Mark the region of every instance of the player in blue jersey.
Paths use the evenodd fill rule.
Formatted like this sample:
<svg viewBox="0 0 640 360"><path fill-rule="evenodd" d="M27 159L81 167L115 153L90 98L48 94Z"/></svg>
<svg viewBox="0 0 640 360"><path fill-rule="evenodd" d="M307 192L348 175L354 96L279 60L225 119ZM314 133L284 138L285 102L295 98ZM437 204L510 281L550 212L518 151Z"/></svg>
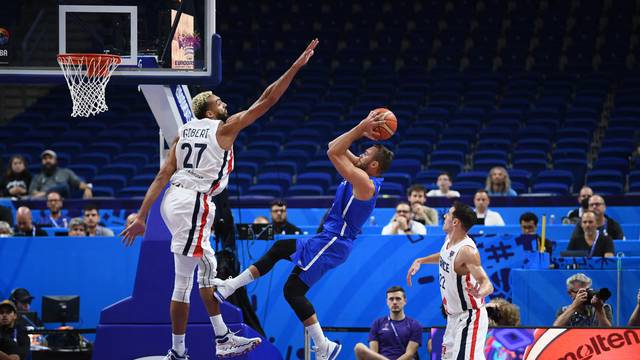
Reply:
<svg viewBox="0 0 640 360"><path fill-rule="evenodd" d="M390 167L394 154L385 147L378 144L370 147L358 157L348 150L353 142L363 137L374 139L377 135L373 129L384 124L383 115L372 112L352 129L330 142L327 155L337 170L344 179L337 189L334 202L327 216L322 232L308 239L297 239L279 240L256 262L235 278L224 280L217 280L215 296L219 301L223 301L237 289L244 286L269 272L278 261L284 259L291 260L295 265L284 287L285 298L308 331L315 345L316 359L331 360L336 358L341 349L341 345L327 339L323 333L313 306L305 295L308 291L325 273L343 263L350 253L355 238L361 231L362 227L373 211L383 179L379 176Z"/></svg>

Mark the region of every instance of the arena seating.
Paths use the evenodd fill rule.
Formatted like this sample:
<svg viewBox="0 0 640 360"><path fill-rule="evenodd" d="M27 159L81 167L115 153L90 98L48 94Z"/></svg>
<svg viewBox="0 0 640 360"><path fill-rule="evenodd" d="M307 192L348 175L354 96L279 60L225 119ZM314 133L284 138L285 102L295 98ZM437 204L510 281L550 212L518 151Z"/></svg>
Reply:
<svg viewBox="0 0 640 360"><path fill-rule="evenodd" d="M358 1L341 4L310 2L297 5L293 11L302 14L320 9L327 14L310 23L305 17L290 17L275 4L256 10L245 4L221 5L221 32L224 36L223 83L216 91L228 102L231 111L243 109L258 96L266 81L277 77L312 35L322 39L314 60L301 74L277 106L239 138L235 146L237 165L230 189L243 195L277 196L328 195L340 179L325 158L326 142L357 123L372 109L382 106L392 109L400 121L398 133L386 142L398 155L383 192L396 195L410 183L418 182L434 188L434 171L449 171L454 178L454 188L467 195L484 182L482 174L494 165L507 166L517 193L544 193L564 195L577 192L585 182L604 195L640 191L637 159L629 160L638 140L640 78L635 74L638 31L631 18L639 9L631 2L559 2L505 3L477 1L412 3L389 2L379 9ZM0 129L2 160L16 152L26 156L34 173L39 171L39 153L47 146L58 152L61 161L94 185L96 196L141 196L158 168L156 127L143 97L132 88L108 87L109 112L89 120L69 119L70 100L66 89L59 86ZM310 180L319 172L332 174L330 179ZM245 15L261 11L260 19ZM353 151L362 151L364 143Z"/></svg>

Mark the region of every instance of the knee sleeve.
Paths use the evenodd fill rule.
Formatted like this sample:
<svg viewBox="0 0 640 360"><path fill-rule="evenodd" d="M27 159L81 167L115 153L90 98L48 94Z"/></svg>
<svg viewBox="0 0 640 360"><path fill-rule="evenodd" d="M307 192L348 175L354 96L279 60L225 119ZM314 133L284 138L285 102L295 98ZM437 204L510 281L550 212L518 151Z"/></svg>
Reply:
<svg viewBox="0 0 640 360"><path fill-rule="evenodd" d="M296 248L296 239L288 239L286 240L282 240L276 241L272 247L256 262L253 265L257 268L261 275L268 273L279 260L285 259L289 259L291 255L295 252Z"/></svg>
<svg viewBox="0 0 640 360"><path fill-rule="evenodd" d="M306 297L305 295L309 288L299 277L296 273L290 275L284 287L284 294L285 298L296 314L300 321L303 321L307 319L315 313L313 306Z"/></svg>
<svg viewBox="0 0 640 360"><path fill-rule="evenodd" d="M199 260L198 258L189 257L178 254L174 254L175 275L174 284L174 290L172 296L172 300L178 302L189 303L191 292L193 285L193 276L194 270Z"/></svg>
<svg viewBox="0 0 640 360"><path fill-rule="evenodd" d="M177 302L188 303L190 302L190 298L191 292L193 285L193 276L187 276L176 274L174 282L174 288L172 296L172 300Z"/></svg>

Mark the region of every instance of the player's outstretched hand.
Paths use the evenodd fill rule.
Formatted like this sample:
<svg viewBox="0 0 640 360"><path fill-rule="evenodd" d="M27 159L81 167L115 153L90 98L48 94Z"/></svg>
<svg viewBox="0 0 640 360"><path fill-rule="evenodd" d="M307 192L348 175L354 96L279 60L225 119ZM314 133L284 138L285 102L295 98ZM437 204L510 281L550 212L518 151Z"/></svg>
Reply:
<svg viewBox="0 0 640 360"><path fill-rule="evenodd" d="M314 50L319 42L320 41L316 38L311 41L307 47L297 60L294 62L294 66L301 67L307 64L307 63L314 53Z"/></svg>
<svg viewBox="0 0 640 360"><path fill-rule="evenodd" d="M139 215L133 223L124 229L119 235L123 237L122 242L127 247L133 244L134 241L137 236L144 234L146 225L143 219Z"/></svg>
<svg viewBox="0 0 640 360"><path fill-rule="evenodd" d="M408 286L412 287L412 283L411 279L413 275L414 276L420 268L421 264L415 261L414 261L409 269L407 273L407 282Z"/></svg>
<svg viewBox="0 0 640 360"><path fill-rule="evenodd" d="M366 118L361 121L359 125L363 131L362 136L363 136L372 140L377 140L380 135L375 129L385 124L385 119L386 113L380 112L371 111Z"/></svg>

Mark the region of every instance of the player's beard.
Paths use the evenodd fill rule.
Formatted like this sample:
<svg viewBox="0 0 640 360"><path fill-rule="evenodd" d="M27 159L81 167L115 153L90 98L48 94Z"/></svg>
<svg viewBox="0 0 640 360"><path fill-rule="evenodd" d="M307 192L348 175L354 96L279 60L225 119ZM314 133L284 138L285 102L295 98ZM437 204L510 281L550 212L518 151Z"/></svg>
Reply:
<svg viewBox="0 0 640 360"><path fill-rule="evenodd" d="M228 111L225 109L223 112L219 113L218 118L220 120L224 122L228 119L229 115L228 116Z"/></svg>
<svg viewBox="0 0 640 360"><path fill-rule="evenodd" d="M365 171L366 171L369 164L367 163L366 163L360 159L356 162L355 166L361 169Z"/></svg>

